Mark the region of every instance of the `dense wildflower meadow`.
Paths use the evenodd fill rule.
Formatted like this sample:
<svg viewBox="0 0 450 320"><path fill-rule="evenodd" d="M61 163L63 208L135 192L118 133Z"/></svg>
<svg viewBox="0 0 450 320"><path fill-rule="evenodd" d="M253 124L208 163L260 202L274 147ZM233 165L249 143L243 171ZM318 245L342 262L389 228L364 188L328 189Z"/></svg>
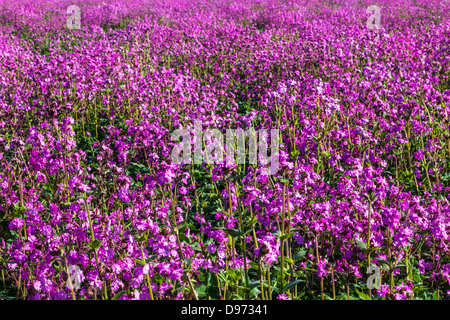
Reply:
<svg viewBox="0 0 450 320"><path fill-rule="evenodd" d="M450 79L450 1L432 0L333 0L16 0L0 0L0 299L43 300L273 300L369 300L448 299L450 295ZM241 161L215 158L221 149L214 149L212 162L205 146L220 140L205 134L210 128L224 135L232 128L268 134L268 155L278 156L276 171L270 171L271 164L259 157L250 162L251 140L245 141ZM181 140L173 137L175 130L184 130L188 146L200 145L200 161L173 162L173 155ZM269 140L269 132L275 132L278 141Z"/></svg>

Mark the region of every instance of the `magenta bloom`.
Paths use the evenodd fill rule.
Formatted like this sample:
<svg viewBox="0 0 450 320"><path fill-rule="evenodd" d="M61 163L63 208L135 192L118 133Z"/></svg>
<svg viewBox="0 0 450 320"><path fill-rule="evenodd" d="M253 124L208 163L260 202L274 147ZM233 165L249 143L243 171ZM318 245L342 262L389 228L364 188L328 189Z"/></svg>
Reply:
<svg viewBox="0 0 450 320"><path fill-rule="evenodd" d="M379 289L377 290L377 294L382 297L385 297L388 293L389 295L389 285L381 285Z"/></svg>
<svg viewBox="0 0 450 320"><path fill-rule="evenodd" d="M9 227L10 230L16 229L19 229L23 227L24 224L23 219L19 218L15 218L10 222Z"/></svg>

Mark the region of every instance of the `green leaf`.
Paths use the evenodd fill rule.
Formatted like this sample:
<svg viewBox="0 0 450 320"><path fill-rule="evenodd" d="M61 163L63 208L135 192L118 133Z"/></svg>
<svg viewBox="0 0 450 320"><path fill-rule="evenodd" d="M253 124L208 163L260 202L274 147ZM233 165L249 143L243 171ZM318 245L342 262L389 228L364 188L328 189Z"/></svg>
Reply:
<svg viewBox="0 0 450 320"><path fill-rule="evenodd" d="M243 300L243 299L240 295L233 293L231 299L232 300Z"/></svg>
<svg viewBox="0 0 450 320"><path fill-rule="evenodd" d="M260 287L261 283L259 280L258 281L254 281L249 283L249 287L251 291L252 290L257 287ZM266 279L265 281L264 279L263 284L264 287L268 287L268 283Z"/></svg>
<svg viewBox="0 0 450 320"><path fill-rule="evenodd" d="M290 258L286 257L284 257L284 261L289 264L294 264L294 260Z"/></svg>
<svg viewBox="0 0 450 320"><path fill-rule="evenodd" d="M22 216L28 209L26 207L22 206L15 202L14 207L15 210L14 210L11 215L14 219L15 218Z"/></svg>
<svg viewBox="0 0 450 320"><path fill-rule="evenodd" d="M98 240L95 240L91 241L88 245L88 246L91 250L95 250L99 248L102 244L102 242Z"/></svg>
<svg viewBox="0 0 450 320"><path fill-rule="evenodd" d="M240 237L242 234L239 230L235 229L226 228L227 233L232 237Z"/></svg>
<svg viewBox="0 0 450 320"><path fill-rule="evenodd" d="M241 290L243 292L249 292L250 290L249 288L244 286L238 285L231 285L232 288Z"/></svg>
<svg viewBox="0 0 450 320"><path fill-rule="evenodd" d="M186 221L182 221L181 223L176 226L178 227L176 227L178 231L181 231L187 227L187 223Z"/></svg>
<svg viewBox="0 0 450 320"><path fill-rule="evenodd" d="M214 276L212 276L211 279L210 283L212 283L208 286L207 287L207 295L214 299L220 300L220 291L218 285L217 278Z"/></svg>
<svg viewBox="0 0 450 320"><path fill-rule="evenodd" d="M201 286L196 290L199 297L205 297L206 295L207 287L204 285Z"/></svg>
<svg viewBox="0 0 450 320"><path fill-rule="evenodd" d="M236 282L241 278L240 273L238 273L233 269L229 268L231 269L229 269L225 272L231 277L234 282Z"/></svg>
<svg viewBox="0 0 450 320"><path fill-rule="evenodd" d="M357 246L364 251L368 250L367 249L367 243L365 242L360 241L356 241Z"/></svg>
<svg viewBox="0 0 450 320"><path fill-rule="evenodd" d="M194 242L191 246L191 250L192 249L199 252L203 252L201 248L200 247L198 242Z"/></svg>
<svg viewBox="0 0 450 320"><path fill-rule="evenodd" d="M301 259L306 255L307 251L304 249L301 250L294 255L293 258L294 261L297 261Z"/></svg>
<svg viewBox="0 0 450 320"><path fill-rule="evenodd" d="M291 289L293 287L297 285L302 282L305 282L305 280L303 280L299 279L301 280L296 280L292 282L291 282L285 286L284 290L287 291Z"/></svg>
<svg viewBox="0 0 450 320"><path fill-rule="evenodd" d="M127 293L125 292L127 291L122 291L118 293L113 297L112 298L111 300L117 300L122 296Z"/></svg>
<svg viewBox="0 0 450 320"><path fill-rule="evenodd" d="M422 283L422 280L420 272L418 269L414 269L413 274L413 279L415 282Z"/></svg>
<svg viewBox="0 0 450 320"><path fill-rule="evenodd" d="M242 234L243 237L245 237L252 232L253 229L251 229L253 228L249 229Z"/></svg>
<svg viewBox="0 0 450 320"><path fill-rule="evenodd" d="M377 260L383 265L389 265L388 261L385 260L380 258L376 258L376 260Z"/></svg>
<svg viewBox="0 0 450 320"><path fill-rule="evenodd" d="M286 234L280 237L280 241L283 241L289 238L294 237L292 236L296 233L295 232L291 232L293 233Z"/></svg>
<svg viewBox="0 0 450 320"><path fill-rule="evenodd" d="M245 225L246 228L250 227L257 223L258 221L257 216L256 218L255 216L251 218L249 222Z"/></svg>
<svg viewBox="0 0 450 320"><path fill-rule="evenodd" d="M259 270L259 267L257 263L253 261L249 261L251 262L249 263L251 268L256 269L254 270Z"/></svg>
<svg viewBox="0 0 450 320"><path fill-rule="evenodd" d="M218 272L219 279L225 282L226 280L226 274L224 272L220 272L219 274Z"/></svg>
<svg viewBox="0 0 450 320"><path fill-rule="evenodd" d="M148 237L144 234L141 236L135 235L134 238L135 238L137 242L142 242L146 243L148 241Z"/></svg>
<svg viewBox="0 0 450 320"><path fill-rule="evenodd" d="M254 296L258 296L261 292L258 287L256 287L251 290L250 291L250 295Z"/></svg>
<svg viewBox="0 0 450 320"><path fill-rule="evenodd" d="M146 263L146 262L140 259L135 259L135 262L139 264L144 266Z"/></svg>
<svg viewBox="0 0 450 320"><path fill-rule="evenodd" d="M358 294L359 297L364 300L370 300L369 296L363 292L358 290L358 289L355 288L355 290Z"/></svg>

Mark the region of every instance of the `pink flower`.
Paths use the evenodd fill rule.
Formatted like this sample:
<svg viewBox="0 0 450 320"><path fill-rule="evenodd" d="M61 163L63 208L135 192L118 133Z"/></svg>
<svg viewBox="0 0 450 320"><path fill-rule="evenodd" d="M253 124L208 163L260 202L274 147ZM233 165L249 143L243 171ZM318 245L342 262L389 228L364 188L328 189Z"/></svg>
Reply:
<svg viewBox="0 0 450 320"><path fill-rule="evenodd" d="M24 224L23 219L19 218L15 218L10 222L9 227L10 230L16 229L19 229L23 227Z"/></svg>
<svg viewBox="0 0 450 320"><path fill-rule="evenodd" d="M214 243L210 243L207 247L207 249L210 253L214 253L217 249L216 245Z"/></svg>
<svg viewBox="0 0 450 320"><path fill-rule="evenodd" d="M377 294L382 297L385 297L388 293L389 295L389 286L387 285L381 285L381 287L377 290Z"/></svg>
<svg viewBox="0 0 450 320"><path fill-rule="evenodd" d="M326 268L327 266L327 260L319 260L318 267L318 274L317 272L318 277L322 277L327 275L328 271Z"/></svg>

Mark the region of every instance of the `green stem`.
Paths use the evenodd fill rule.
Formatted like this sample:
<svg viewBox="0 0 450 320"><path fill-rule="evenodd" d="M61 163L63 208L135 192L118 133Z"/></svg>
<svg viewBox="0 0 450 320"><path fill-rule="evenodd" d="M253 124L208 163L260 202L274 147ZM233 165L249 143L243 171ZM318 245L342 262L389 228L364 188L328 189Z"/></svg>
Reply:
<svg viewBox="0 0 450 320"><path fill-rule="evenodd" d="M101 275L98 258L97 252L97 248L95 248L94 251L95 260L98 273L99 276L102 281L102 285L104 293L104 295L102 294L103 299L106 300L108 299L107 293L106 284L105 280ZM91 234L91 240L94 241L95 241L95 237L93 228L93 224L90 215L89 207L87 203L87 196L85 200L85 205L89 222Z"/></svg>
<svg viewBox="0 0 450 320"><path fill-rule="evenodd" d="M246 252L246 243L245 238L246 237L242 236L242 247L243 251L242 253L244 264L244 270L246 285L247 289L249 286L249 280L247 263ZM243 233L244 233L243 223L242 219L242 215L239 204L238 191L236 188L236 196L238 204L237 209L238 207L239 220L240 228L240 232ZM249 296L249 292L247 295L247 299Z"/></svg>
<svg viewBox="0 0 450 320"><path fill-rule="evenodd" d="M3 289L4 287L5 294L6 292L6 285L4 273L4 272L3 268L1 271L2 275Z"/></svg>
<svg viewBox="0 0 450 320"><path fill-rule="evenodd" d="M173 193L171 188L170 192L172 204L172 209L173 219L175 224L173 227L175 231L178 246L180 257L184 266L185 269L187 269L187 264L186 266L185 258L183 253L181 244L179 234L177 227L175 213L175 206ZM187 280L191 290L194 296L195 300L199 300L198 296L195 290L190 277L189 274L186 273Z"/></svg>
<svg viewBox="0 0 450 320"><path fill-rule="evenodd" d="M394 285L394 281L392 269L392 265L391 246L390 231L388 228L387 233L388 249L389 267L390 283L389 281L390 290L390 294L392 294Z"/></svg>
<svg viewBox="0 0 450 320"><path fill-rule="evenodd" d="M316 257L317 265L319 265L319 261L318 244L318 238L316 233L315 238L315 245ZM320 283L321 297L323 301L324 299L324 290L323 281L323 277L320 277Z"/></svg>
<svg viewBox="0 0 450 320"><path fill-rule="evenodd" d="M155 300L154 299L151 286L150 278L147 272L146 277L146 278L149 290L151 300ZM141 248L142 260L145 261L145 259L142 245L141 243Z"/></svg>
<svg viewBox="0 0 450 320"><path fill-rule="evenodd" d="M371 203L369 199L369 204L368 221L368 225L367 244L367 268L369 269L371 261L370 256L370 243L371 225ZM371 300L371 289L368 289L369 297Z"/></svg>
<svg viewBox="0 0 450 320"><path fill-rule="evenodd" d="M19 280L17 293L16 297L17 301L19 299L19 295L21 286L21 269L19 269Z"/></svg>
<svg viewBox="0 0 450 320"><path fill-rule="evenodd" d="M284 289L284 238L281 242L281 266L280 264L281 272L281 290L283 293ZM282 220L281 224L282 224L280 237L283 237L285 232L285 187L283 184L283 194L282 213Z"/></svg>
<svg viewBox="0 0 450 320"><path fill-rule="evenodd" d="M336 298L335 288L334 277L334 266L333 266L331 271L332 281L333 298L334 301Z"/></svg>
<svg viewBox="0 0 450 320"><path fill-rule="evenodd" d="M65 265L68 278L69 282L69 287L71 291L72 299L72 300L76 300L75 293L74 295L73 285L72 281L71 276L69 273L67 265L67 258L65 258Z"/></svg>
<svg viewBox="0 0 450 320"><path fill-rule="evenodd" d="M261 260L260 258L258 262L259 272L260 285L261 291L261 300L265 300L264 292L263 279L263 272L264 272L261 266Z"/></svg>

